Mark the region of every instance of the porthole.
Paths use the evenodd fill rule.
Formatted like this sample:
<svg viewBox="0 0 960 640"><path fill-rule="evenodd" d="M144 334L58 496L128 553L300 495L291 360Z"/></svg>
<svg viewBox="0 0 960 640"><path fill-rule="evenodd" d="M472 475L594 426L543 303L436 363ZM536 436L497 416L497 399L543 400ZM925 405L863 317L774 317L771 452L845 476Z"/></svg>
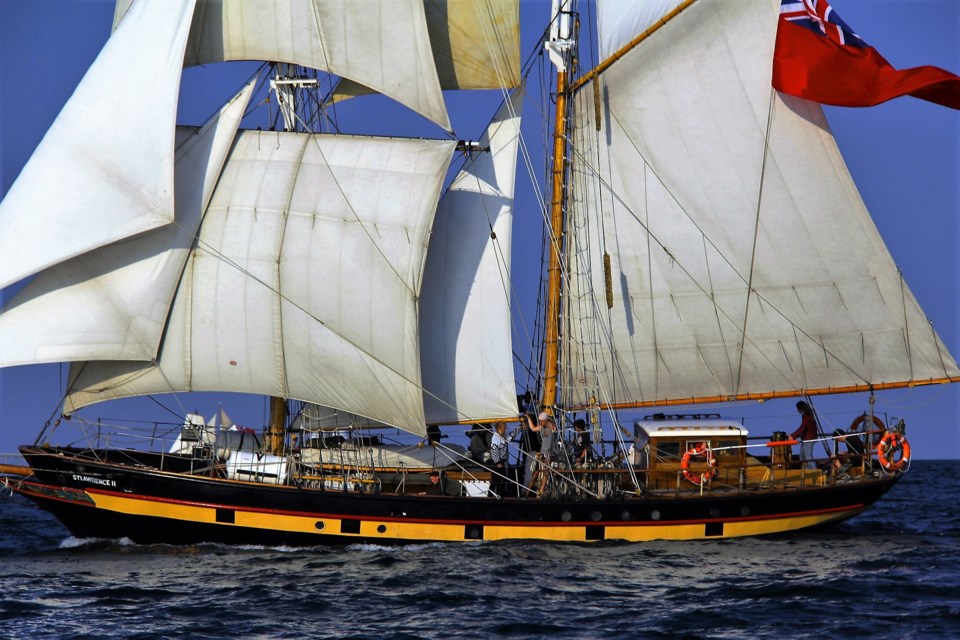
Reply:
<svg viewBox="0 0 960 640"><path fill-rule="evenodd" d="M380 525L378 525L377 530L378 533L382 533L381 534L386 532L386 526L382 524Z"/></svg>
<svg viewBox="0 0 960 640"><path fill-rule="evenodd" d="M482 526L472 525L468 525L465 530L465 539L472 540L483 540L483 530Z"/></svg>
<svg viewBox="0 0 960 640"><path fill-rule="evenodd" d="M561 520L565 522L569 522L571 520L572 516L570 512L568 511L563 511L560 516Z"/></svg>
<svg viewBox="0 0 960 640"><path fill-rule="evenodd" d="M315 524L315 528L319 531L324 529L324 522L318 520Z"/></svg>
<svg viewBox="0 0 960 640"><path fill-rule="evenodd" d="M590 520L596 522L600 520L602 516L600 512L598 511L593 511L590 515Z"/></svg>
<svg viewBox="0 0 960 640"><path fill-rule="evenodd" d="M650 516L651 520L658 521L661 517L661 513L657 510L653 510L650 512Z"/></svg>

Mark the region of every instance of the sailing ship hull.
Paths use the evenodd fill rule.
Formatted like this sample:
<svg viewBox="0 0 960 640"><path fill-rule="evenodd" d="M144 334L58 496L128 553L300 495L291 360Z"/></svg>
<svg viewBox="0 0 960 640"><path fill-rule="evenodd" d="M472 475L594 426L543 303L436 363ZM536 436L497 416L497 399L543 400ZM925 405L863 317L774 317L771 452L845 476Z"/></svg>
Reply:
<svg viewBox="0 0 960 640"><path fill-rule="evenodd" d="M835 522L855 516L878 499L899 480L899 474L848 484L816 485L785 490L676 493L639 497L629 495L603 500L546 500L515 498L450 497L346 492L228 480L155 470L146 466L98 462L63 449L26 447L21 450L34 469L34 475L9 485L60 520L75 537L127 538L139 543L210 543L309 546L326 544L363 543L389 544L434 541L446 542L523 539L574 542L617 540L624 541L714 539L785 532Z"/></svg>

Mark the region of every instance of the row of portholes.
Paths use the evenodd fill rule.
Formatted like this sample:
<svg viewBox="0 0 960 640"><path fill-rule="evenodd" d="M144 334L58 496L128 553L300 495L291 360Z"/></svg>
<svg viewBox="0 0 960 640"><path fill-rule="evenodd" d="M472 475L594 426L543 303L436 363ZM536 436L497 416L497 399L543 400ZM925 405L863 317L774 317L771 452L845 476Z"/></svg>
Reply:
<svg viewBox="0 0 960 640"><path fill-rule="evenodd" d="M315 527L318 531L322 531L325 527L325 523L322 521L318 521L315 523ZM386 532L387 529L385 525L381 524L377 526L377 532L382 534Z"/></svg>
<svg viewBox="0 0 960 640"><path fill-rule="evenodd" d="M649 519L655 521L659 521L662 516L661 511L654 509L649 512ZM602 515L599 511L592 511L589 517L591 521L596 522L601 521ZM631 512L625 510L620 513L620 519L623 521L629 521L633 518ZM562 511L559 518L564 522L569 522L572 518L571 512L567 511ZM741 517L747 517L750 513L750 508L745 505L740 508L739 513ZM712 508L709 512L709 517L714 518L718 518L722 515L718 508Z"/></svg>
<svg viewBox="0 0 960 640"><path fill-rule="evenodd" d="M650 511L649 516L650 520L655 521L659 521L663 514L658 510L655 509ZM589 516L591 521L596 522L601 521L602 515L600 511L594 510ZM572 518L571 512L565 510L561 512L560 519L564 522L569 522ZM620 513L620 517L622 521L627 521L631 520L632 516L631 512L625 510ZM739 513L741 517L747 517L750 513L750 508L745 505L740 508ZM720 510L717 508L712 508L709 513L710 518L720 518ZM386 532L386 526L382 524L377 526L377 532L382 534ZM324 529L324 522L319 521L314 525L318 531Z"/></svg>

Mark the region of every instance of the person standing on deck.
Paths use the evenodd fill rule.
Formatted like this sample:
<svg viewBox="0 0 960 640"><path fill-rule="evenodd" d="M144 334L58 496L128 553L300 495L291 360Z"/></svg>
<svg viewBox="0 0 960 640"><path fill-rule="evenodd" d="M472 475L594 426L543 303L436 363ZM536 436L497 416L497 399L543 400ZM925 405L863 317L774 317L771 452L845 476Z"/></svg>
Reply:
<svg viewBox="0 0 960 640"><path fill-rule="evenodd" d="M550 470L553 454L557 441L557 428L554 418L545 412L541 412L538 417L538 421L535 426L528 415L528 430L539 433L541 440L540 450L536 455L536 470L527 487L528 491L532 491L534 486L538 485L537 497L543 496L549 483Z"/></svg>
<svg viewBox="0 0 960 640"><path fill-rule="evenodd" d="M486 464L490 457L490 451L493 432L486 426L482 424L474 424L472 428L465 433L469 438L469 451L472 459L476 462L482 464Z"/></svg>
<svg viewBox="0 0 960 640"><path fill-rule="evenodd" d="M508 437L506 433L506 425L502 422L496 422L490 449L490 463L491 477L488 495L492 497L504 497L507 490L508 484L506 476L509 457L509 442L515 438L522 428L518 426Z"/></svg>
<svg viewBox="0 0 960 640"><path fill-rule="evenodd" d="M810 406L804 401L799 401L796 405L797 410L801 414L802 418L800 426L791 434L791 438L800 441L800 448L801 466L811 469L815 469L816 465L813 452L814 444L818 434L817 424Z"/></svg>
<svg viewBox="0 0 960 640"><path fill-rule="evenodd" d="M520 443L520 462L524 467L524 474L522 482L525 488L531 484L535 472L536 462L536 455L540 452L541 442L540 432L531 428L534 424L534 416L530 414L521 414L520 421L522 432Z"/></svg>
<svg viewBox="0 0 960 640"><path fill-rule="evenodd" d="M578 419L574 421L574 428L575 432L574 439L574 465L583 465L593 461L594 456L590 434L586 429L586 422L582 419Z"/></svg>

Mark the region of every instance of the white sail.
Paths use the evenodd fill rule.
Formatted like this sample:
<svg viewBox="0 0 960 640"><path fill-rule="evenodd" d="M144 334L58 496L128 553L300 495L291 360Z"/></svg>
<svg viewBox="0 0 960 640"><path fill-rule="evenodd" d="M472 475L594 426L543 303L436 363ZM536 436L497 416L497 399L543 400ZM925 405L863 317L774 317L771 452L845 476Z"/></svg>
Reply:
<svg viewBox="0 0 960 640"><path fill-rule="evenodd" d="M131 9L124 26L110 39L52 125L0 205L0 289L50 266L104 245L171 223L174 217L174 126L183 55L195 0L172 0L165 2L139 3Z"/></svg>
<svg viewBox="0 0 960 640"><path fill-rule="evenodd" d="M156 367L138 367L122 363L89 363L76 369L79 377L67 402L68 409L115 397L159 392L212 390L244 392L300 399L342 409L413 432L424 433L416 312L428 233L454 143L443 141L388 139L248 131L239 136L206 213L197 245L181 281Z"/></svg>
<svg viewBox="0 0 960 640"><path fill-rule="evenodd" d="M565 331L568 373L574 380L588 380L593 391L567 391L582 403L591 392L611 403L733 397L939 379L960 373L902 280L847 171L818 104L778 96L770 87L770 68L779 2L700 0L600 76L601 130L596 132L591 86L579 94L574 150L573 241L568 248L573 270L568 308L573 317ZM610 255L613 307L607 310L602 262L604 251ZM697 43L697 55L672 55L679 40Z"/></svg>
<svg viewBox="0 0 960 640"><path fill-rule="evenodd" d="M423 0L349 0L198 0L183 66L193 66L233 60L258 60L291 63L329 72L352 80L390 97L448 130L450 125L431 51ZM114 25L124 21L132 0L117 0Z"/></svg>
<svg viewBox="0 0 960 640"><path fill-rule="evenodd" d="M596 0L597 16L597 36L600 60L607 59L625 45L660 21L666 15L681 4L681 0Z"/></svg>
<svg viewBox="0 0 960 640"><path fill-rule="evenodd" d="M444 195L439 206L428 252L420 303L420 342L426 420L431 423L448 423L480 418L511 417L517 414L510 322L512 213L522 92L516 92L511 101L503 106L480 141L480 146L490 148L469 161Z"/></svg>
<svg viewBox="0 0 960 640"><path fill-rule="evenodd" d="M472 0L425 0L424 4L432 52L441 88L445 90L462 89L491 89L514 88L520 84L519 23L519 4L517 0L490 0L483 2ZM372 93L373 89L354 81L342 80L329 100L334 102L361 95Z"/></svg>
<svg viewBox="0 0 960 640"><path fill-rule="evenodd" d="M0 315L0 366L85 360L134 360L149 361L155 358L176 288L198 228L254 87L253 81L200 129L178 128L176 152L176 224L147 234L89 252L41 272L23 288Z"/></svg>
<svg viewBox="0 0 960 640"><path fill-rule="evenodd" d="M517 87L520 80L519 0L486 0L480 3L473 0L424 0L424 4L432 51L441 85L445 89L495 89Z"/></svg>

